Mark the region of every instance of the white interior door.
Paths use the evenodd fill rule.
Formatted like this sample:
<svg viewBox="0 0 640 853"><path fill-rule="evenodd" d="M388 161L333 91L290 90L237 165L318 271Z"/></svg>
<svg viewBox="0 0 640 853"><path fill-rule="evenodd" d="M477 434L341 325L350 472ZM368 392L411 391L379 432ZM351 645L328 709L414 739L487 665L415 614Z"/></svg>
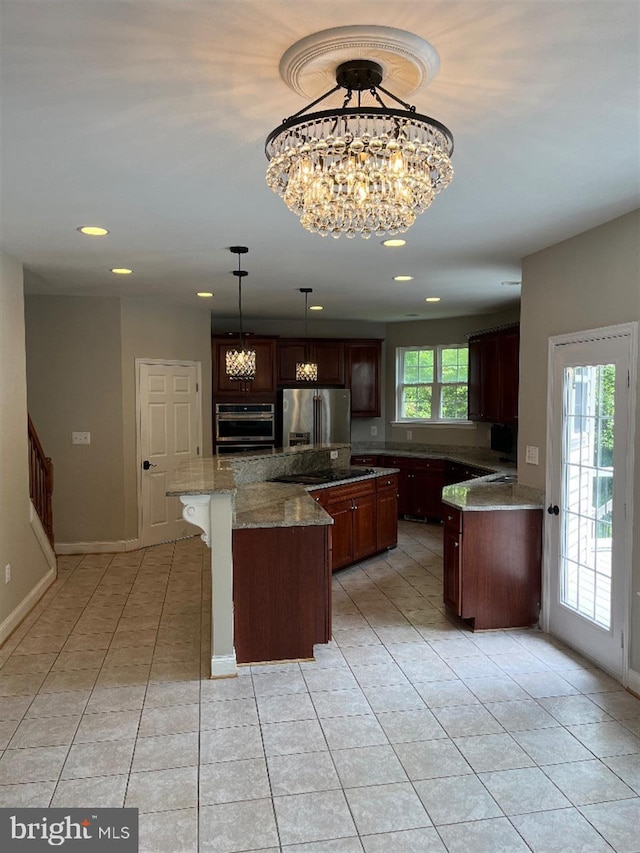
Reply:
<svg viewBox="0 0 640 853"><path fill-rule="evenodd" d="M550 359L550 420L547 482L549 503L547 556L549 588L547 596L549 630L610 672L622 679L625 673L626 652L624 647L630 589L631 548L627 509L630 498L630 468L633 464L632 417L630 383L632 335L604 329L599 338L597 330L584 338L552 344Z"/></svg>
<svg viewBox="0 0 640 853"><path fill-rule="evenodd" d="M178 498L165 496L167 485L175 468L187 458L199 455L202 444L201 425L200 363L138 361L138 396L139 430L138 458L140 469L140 538L142 547L193 535L194 528L181 517L183 507Z"/></svg>

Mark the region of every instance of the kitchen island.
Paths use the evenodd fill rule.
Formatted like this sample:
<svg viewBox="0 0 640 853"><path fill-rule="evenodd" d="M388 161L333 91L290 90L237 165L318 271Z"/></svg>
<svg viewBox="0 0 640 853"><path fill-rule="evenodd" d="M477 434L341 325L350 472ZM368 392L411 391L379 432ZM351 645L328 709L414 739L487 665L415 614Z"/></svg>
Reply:
<svg viewBox="0 0 640 853"><path fill-rule="evenodd" d="M540 610L543 494L540 490L520 485L516 482L501 482L501 477L493 475L445 487L442 496L444 512L444 603L451 612L468 621L473 630L525 627L537 624Z"/></svg>
<svg viewBox="0 0 640 853"><path fill-rule="evenodd" d="M182 517L204 530L202 537L211 550L212 604L212 636L211 677L235 676L237 664L313 657L313 645L331 640L331 516L309 494L307 484L271 482L279 476L307 479L311 472L329 469L338 472L330 486L342 486L340 471L347 468L350 452L349 445L328 445L261 452L255 455L217 457L189 460L176 471L167 494L179 496L185 507ZM351 472L349 478L357 481L376 480L392 472L386 469Z"/></svg>

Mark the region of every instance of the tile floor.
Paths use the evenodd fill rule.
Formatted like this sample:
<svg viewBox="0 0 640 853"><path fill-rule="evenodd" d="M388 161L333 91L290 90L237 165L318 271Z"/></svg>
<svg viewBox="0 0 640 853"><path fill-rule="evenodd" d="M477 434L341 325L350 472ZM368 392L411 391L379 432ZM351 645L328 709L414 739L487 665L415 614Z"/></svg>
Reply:
<svg viewBox="0 0 640 853"><path fill-rule="evenodd" d="M398 549L339 573L334 579L334 641L318 649L316 662L242 668L240 678L208 680L208 552L197 538L125 554L61 557L59 580L0 652L0 806L134 806L140 810L141 851L188 853L256 851L311 853L517 853L640 852L640 702L575 653L536 631L472 633L448 620L442 609L441 529L402 521Z"/></svg>

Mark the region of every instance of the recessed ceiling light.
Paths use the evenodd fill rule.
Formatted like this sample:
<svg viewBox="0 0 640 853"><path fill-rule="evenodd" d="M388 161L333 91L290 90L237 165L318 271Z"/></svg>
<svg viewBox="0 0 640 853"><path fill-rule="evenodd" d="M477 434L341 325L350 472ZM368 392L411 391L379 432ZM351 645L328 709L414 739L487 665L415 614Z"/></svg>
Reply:
<svg viewBox="0 0 640 853"><path fill-rule="evenodd" d="M309 306L309 310L315 311L319 311L323 310L323 306L319 305L311 305L313 306Z"/></svg>
<svg viewBox="0 0 640 853"><path fill-rule="evenodd" d="M110 270L113 274L120 275L127 275L132 274L133 270L126 268L113 268Z"/></svg>
<svg viewBox="0 0 640 853"><path fill-rule="evenodd" d="M109 232L108 230L102 227L85 225L77 228L76 230L85 235L92 236L106 236Z"/></svg>
<svg viewBox="0 0 640 853"><path fill-rule="evenodd" d="M403 282L413 280L413 276L409 275L397 275L393 277L394 282L395 281Z"/></svg>
<svg viewBox="0 0 640 853"><path fill-rule="evenodd" d="M213 297L215 295L211 292L197 292L196 296L200 297L205 298Z"/></svg>
<svg viewBox="0 0 640 853"><path fill-rule="evenodd" d="M521 285L521 281L517 281L513 280L515 281L503 281L500 283L504 286L519 286Z"/></svg>
<svg viewBox="0 0 640 853"><path fill-rule="evenodd" d="M437 302L441 301L441 298L439 297L428 297L424 300L427 302L437 303Z"/></svg>
<svg viewBox="0 0 640 853"><path fill-rule="evenodd" d="M406 240L398 238L393 238L382 241L382 245L386 247L401 247L406 245Z"/></svg>

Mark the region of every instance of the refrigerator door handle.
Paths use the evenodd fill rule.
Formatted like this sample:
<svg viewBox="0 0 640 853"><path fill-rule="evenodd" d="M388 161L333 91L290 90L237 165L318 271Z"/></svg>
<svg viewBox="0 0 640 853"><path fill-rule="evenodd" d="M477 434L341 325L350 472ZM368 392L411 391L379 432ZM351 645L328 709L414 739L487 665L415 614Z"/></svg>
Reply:
<svg viewBox="0 0 640 853"><path fill-rule="evenodd" d="M319 443L322 432L322 399L319 395L314 395L313 400L313 444Z"/></svg>

